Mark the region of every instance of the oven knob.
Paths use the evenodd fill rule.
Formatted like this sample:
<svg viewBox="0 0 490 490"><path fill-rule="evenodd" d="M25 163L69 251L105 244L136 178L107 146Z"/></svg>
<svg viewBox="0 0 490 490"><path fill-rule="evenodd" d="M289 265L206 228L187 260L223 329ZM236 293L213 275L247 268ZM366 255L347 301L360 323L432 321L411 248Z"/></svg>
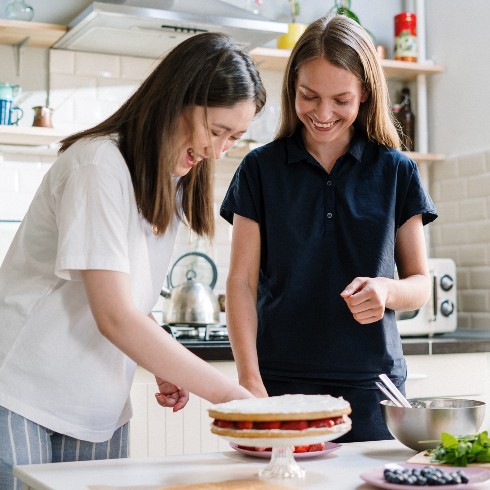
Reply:
<svg viewBox="0 0 490 490"><path fill-rule="evenodd" d="M454 312L455 306L454 308L454 303L449 300L444 300L441 304L440 310L442 315L446 317L448 317Z"/></svg>
<svg viewBox="0 0 490 490"><path fill-rule="evenodd" d="M446 274L447 275L442 276L440 280L440 284L441 288L445 291L447 291L451 290L454 284L453 278L450 276Z"/></svg>

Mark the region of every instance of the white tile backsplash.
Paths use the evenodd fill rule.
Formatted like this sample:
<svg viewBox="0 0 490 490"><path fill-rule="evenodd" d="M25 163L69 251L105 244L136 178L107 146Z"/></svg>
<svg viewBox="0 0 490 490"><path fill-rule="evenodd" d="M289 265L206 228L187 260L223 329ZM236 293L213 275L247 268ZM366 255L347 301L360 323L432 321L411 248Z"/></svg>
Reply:
<svg viewBox="0 0 490 490"><path fill-rule="evenodd" d="M466 154L452 157L443 162L432 164L430 176L432 196L436 203L440 216L431 226L431 254L436 257L450 257L455 260L458 270L458 323L460 327L475 328L489 328L490 322L490 239L490 151L485 151Z"/></svg>

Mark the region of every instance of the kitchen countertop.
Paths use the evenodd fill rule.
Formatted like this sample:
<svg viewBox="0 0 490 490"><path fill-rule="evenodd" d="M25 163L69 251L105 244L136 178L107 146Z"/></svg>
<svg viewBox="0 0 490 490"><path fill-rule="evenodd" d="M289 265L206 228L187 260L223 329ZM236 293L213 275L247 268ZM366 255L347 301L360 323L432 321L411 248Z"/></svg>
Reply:
<svg viewBox="0 0 490 490"><path fill-rule="evenodd" d="M113 460L16 466L13 474L24 482L24 490L103 490L115 489L138 490L157 490L166 485L212 482L231 480L257 480L259 471L267 464L267 460L247 456L234 451L212 453L148 458L133 458ZM365 471L380 467L387 463L403 463L416 453L395 440L343 444L339 450L313 458L298 460L298 464L306 471L305 479L294 479L274 480L275 483L311 490L324 490L328 488L338 490L366 490L374 488L363 482L359 475Z"/></svg>
<svg viewBox="0 0 490 490"><path fill-rule="evenodd" d="M405 355L422 355L463 353L490 352L490 329L467 329L459 328L454 332L442 334L431 337L419 337L413 338L407 337L402 339L403 351ZM190 341L181 343L194 353L203 359L209 361L223 361L234 360L229 342L225 341L206 341L200 342Z"/></svg>

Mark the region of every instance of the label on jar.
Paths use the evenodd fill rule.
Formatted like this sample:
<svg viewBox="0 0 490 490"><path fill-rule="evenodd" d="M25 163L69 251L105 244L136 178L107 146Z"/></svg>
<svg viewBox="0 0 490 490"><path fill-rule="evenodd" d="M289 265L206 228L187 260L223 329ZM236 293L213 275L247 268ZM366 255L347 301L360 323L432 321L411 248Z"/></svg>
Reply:
<svg viewBox="0 0 490 490"><path fill-rule="evenodd" d="M395 16L395 37L394 56L396 60L407 61L417 61L417 52L418 48L417 44L416 23L416 14L409 12L404 12Z"/></svg>

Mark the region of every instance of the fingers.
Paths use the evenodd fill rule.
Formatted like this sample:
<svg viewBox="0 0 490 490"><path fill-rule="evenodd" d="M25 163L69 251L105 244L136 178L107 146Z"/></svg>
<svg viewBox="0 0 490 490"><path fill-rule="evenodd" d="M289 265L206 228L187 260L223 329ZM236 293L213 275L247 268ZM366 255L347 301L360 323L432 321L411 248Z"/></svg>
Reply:
<svg viewBox="0 0 490 490"><path fill-rule="evenodd" d="M355 320L361 324L367 324L376 322L383 318L385 307L385 302L376 287L376 279L361 277L357 277L342 291L341 295L344 299Z"/></svg>
<svg viewBox="0 0 490 490"><path fill-rule="evenodd" d="M356 277L352 282L345 287L344 291L341 292L341 296L344 298L348 298L362 290L366 283L369 278L363 277Z"/></svg>
<svg viewBox="0 0 490 490"><path fill-rule="evenodd" d="M185 407L185 406L189 400L189 394L188 392L184 390L180 390L179 392L180 396L173 408L173 412L176 412Z"/></svg>
<svg viewBox="0 0 490 490"><path fill-rule="evenodd" d="M179 389L178 390L168 394L164 393L155 393L155 397L158 404L164 407L173 409L173 412L176 412L181 409L185 407L185 406L189 400L189 392L185 390Z"/></svg>
<svg viewBox="0 0 490 490"><path fill-rule="evenodd" d="M180 390L180 387L172 383L160 380L158 383L159 392L165 395L169 395Z"/></svg>

